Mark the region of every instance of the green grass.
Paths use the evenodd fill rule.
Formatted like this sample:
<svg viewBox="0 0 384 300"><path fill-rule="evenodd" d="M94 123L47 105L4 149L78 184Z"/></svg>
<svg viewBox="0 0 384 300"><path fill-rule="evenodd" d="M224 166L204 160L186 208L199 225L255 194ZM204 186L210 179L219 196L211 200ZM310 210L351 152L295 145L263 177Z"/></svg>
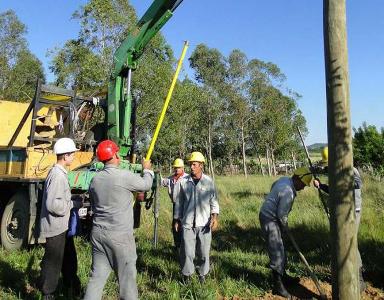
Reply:
<svg viewBox="0 0 384 300"><path fill-rule="evenodd" d="M220 221L220 230L214 234L211 254L212 262L212 271L203 289L196 278L188 285L180 283L179 267L172 249L172 238L170 230L171 214L171 205L165 190L162 189L159 231L159 244L157 250L152 246L153 224L152 211L143 211L141 223L142 227L136 231L138 254L137 267L140 299L216 299L223 296L229 299L235 296L247 299L262 296L272 288L268 266L268 258L265 252L258 219L258 211L265 195L269 190L274 178L251 176L247 179L241 176L217 177L217 183L221 208ZM302 251L320 279L330 282L330 245L328 221L323 211L315 190L311 188L299 193L289 219L291 229ZM359 235L359 245L366 271L366 278L372 286L383 289L384 267L384 224L383 220L384 202L384 186L370 178L364 178L363 199L363 215ZM0 249L0 299L39 299L41 295L36 288L43 248L39 246L30 249L11 253ZM83 239L78 238L76 242L79 264L79 274L84 289L87 284L91 260L90 245ZM287 242L286 247L288 251L288 271L293 275L309 277L305 267L300 261L291 244ZM118 287L115 278L112 274L104 290L105 299L118 299ZM58 299L66 299L63 295Z"/></svg>

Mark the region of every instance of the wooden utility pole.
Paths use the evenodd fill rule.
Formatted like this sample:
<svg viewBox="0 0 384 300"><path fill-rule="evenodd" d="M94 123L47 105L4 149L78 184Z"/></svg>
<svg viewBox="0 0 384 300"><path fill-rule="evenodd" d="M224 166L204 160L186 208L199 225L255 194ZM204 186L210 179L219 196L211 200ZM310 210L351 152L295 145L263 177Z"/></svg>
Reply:
<svg viewBox="0 0 384 300"><path fill-rule="evenodd" d="M357 249L357 236L355 228L355 221L353 191L353 163L349 95L349 79L347 45L346 16L346 0L324 0L324 30L327 108L329 160L329 180L331 215L332 255L332 287L333 299L355 300L360 298L358 279L358 273L356 261Z"/></svg>

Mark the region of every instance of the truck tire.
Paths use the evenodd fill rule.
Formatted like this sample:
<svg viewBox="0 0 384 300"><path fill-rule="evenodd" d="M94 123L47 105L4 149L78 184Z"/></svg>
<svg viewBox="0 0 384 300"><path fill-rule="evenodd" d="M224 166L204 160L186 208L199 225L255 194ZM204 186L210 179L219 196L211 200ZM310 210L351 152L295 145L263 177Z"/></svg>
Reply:
<svg viewBox="0 0 384 300"><path fill-rule="evenodd" d="M23 191L19 191L11 197L5 208L3 212L1 223L1 242L3 247L7 250L17 250L21 248L26 245L28 237L29 229L29 209L30 207L28 194Z"/></svg>

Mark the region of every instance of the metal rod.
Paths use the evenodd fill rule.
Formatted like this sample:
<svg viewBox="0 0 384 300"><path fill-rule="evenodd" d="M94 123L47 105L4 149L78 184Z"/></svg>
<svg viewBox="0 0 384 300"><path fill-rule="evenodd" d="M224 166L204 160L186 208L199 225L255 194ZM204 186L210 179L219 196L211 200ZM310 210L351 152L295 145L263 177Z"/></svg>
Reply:
<svg viewBox="0 0 384 300"><path fill-rule="evenodd" d="M312 164L311 158L310 158L308 150L306 146L301 132L299 127L297 125L297 128L302 144L305 151L310 168L310 170L316 180L318 177ZM330 215L329 210L324 198L321 190L319 189L318 188L318 192L320 200L323 206L325 212L328 218L329 221L330 219Z"/></svg>
<svg viewBox="0 0 384 300"><path fill-rule="evenodd" d="M304 264L307 268L313 281L315 284L322 298L326 298L326 294L323 291L319 283L317 278L305 257L300 250L293 236L289 230L286 231L295 249L299 255L300 258Z"/></svg>
<svg viewBox="0 0 384 300"><path fill-rule="evenodd" d="M127 100L131 92L131 85L132 69L130 68L128 69L127 84Z"/></svg>
<svg viewBox="0 0 384 300"><path fill-rule="evenodd" d="M156 187L154 195L153 211L154 217L154 237L153 239L154 247L157 248L158 240L158 225L159 211L160 205L159 198L160 180L161 180L159 172L155 172L155 181Z"/></svg>

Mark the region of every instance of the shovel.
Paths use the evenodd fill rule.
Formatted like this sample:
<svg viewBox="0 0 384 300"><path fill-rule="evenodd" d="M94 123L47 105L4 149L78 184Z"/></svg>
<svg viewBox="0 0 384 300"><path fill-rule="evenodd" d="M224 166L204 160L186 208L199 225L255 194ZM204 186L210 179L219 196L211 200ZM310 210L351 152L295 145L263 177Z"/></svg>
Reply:
<svg viewBox="0 0 384 300"><path fill-rule="evenodd" d="M320 294L321 299L327 299L327 297L323 290L322 289L316 276L312 270L306 259L300 250L293 236L289 230L286 231L290 239L300 258L307 268L314 283Z"/></svg>

